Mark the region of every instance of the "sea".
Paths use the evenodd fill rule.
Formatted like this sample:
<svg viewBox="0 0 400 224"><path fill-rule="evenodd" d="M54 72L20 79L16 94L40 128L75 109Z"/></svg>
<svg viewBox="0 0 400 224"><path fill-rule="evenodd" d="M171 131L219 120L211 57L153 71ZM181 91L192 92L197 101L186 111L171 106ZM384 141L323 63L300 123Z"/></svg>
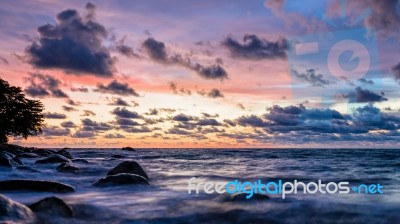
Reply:
<svg viewBox="0 0 400 224"><path fill-rule="evenodd" d="M136 149L136 151L125 151L118 149L81 149L69 149L72 156L84 160L73 162L81 169L75 173L64 173L56 170L57 164L35 164L36 158L22 158L24 163L40 172L16 169L0 168L0 180L22 179L51 180L75 186L76 193L1 192L12 199L28 205L49 196L57 196L73 206L75 218L66 219L50 216L45 219L45 223L224 223L400 223L400 149L276 149L178 149ZM226 194L195 192L188 193L189 180L195 176L194 183L201 182L254 182L261 179L263 182L280 181L324 182L348 182L350 187L364 184L368 186L373 184L382 186L382 193L360 192L350 190L348 194L324 193L304 194L302 190L295 194L287 194L284 200L280 194L269 194L270 199L256 200L248 199L236 201L222 200ZM148 174L150 185L123 185L107 187L94 187L93 183L105 176L108 171L123 161L137 161ZM112 158L113 154L124 158Z"/></svg>

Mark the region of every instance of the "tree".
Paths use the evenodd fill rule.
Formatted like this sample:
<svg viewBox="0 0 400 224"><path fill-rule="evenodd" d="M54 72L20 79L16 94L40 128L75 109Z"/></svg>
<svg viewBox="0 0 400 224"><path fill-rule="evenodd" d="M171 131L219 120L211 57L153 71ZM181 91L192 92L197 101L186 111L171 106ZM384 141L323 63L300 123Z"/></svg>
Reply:
<svg viewBox="0 0 400 224"><path fill-rule="evenodd" d="M44 106L40 101L27 99L23 93L20 87L10 86L8 82L0 78L0 143L8 143L8 136L23 136L26 140L27 136L36 135L42 132L43 123L44 119L42 113Z"/></svg>

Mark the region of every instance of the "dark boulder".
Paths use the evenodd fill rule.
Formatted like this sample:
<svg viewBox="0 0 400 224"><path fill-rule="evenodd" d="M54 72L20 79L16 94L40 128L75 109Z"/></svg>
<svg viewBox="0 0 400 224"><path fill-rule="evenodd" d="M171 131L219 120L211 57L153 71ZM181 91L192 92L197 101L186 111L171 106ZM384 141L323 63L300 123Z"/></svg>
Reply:
<svg viewBox="0 0 400 224"><path fill-rule="evenodd" d="M7 167L14 167L19 165L23 165L23 163L12 154L5 152L0 152L0 166Z"/></svg>
<svg viewBox="0 0 400 224"><path fill-rule="evenodd" d="M76 172L80 169L79 168L70 163L66 162L65 162L61 164L57 167L57 169L58 171L63 172L75 173Z"/></svg>
<svg viewBox="0 0 400 224"><path fill-rule="evenodd" d="M57 163L70 162L70 160L65 157L61 155L56 154L52 154L54 155L51 155L46 158L39 160L36 161L37 164L42 164L53 163Z"/></svg>
<svg viewBox="0 0 400 224"><path fill-rule="evenodd" d="M90 162L88 160L80 158L76 158L78 159L73 159L70 161L80 163L84 163L88 164Z"/></svg>
<svg viewBox="0 0 400 224"><path fill-rule="evenodd" d="M7 180L3 181L0 181L0 191L32 191L45 192L64 193L75 192L75 190L72 186L65 184L53 181L31 180Z"/></svg>
<svg viewBox="0 0 400 224"><path fill-rule="evenodd" d="M60 149L62 150L57 151L57 154L61 155L69 159L73 159L73 158L69 152L65 149Z"/></svg>
<svg viewBox="0 0 400 224"><path fill-rule="evenodd" d="M9 198L4 196L5 195L0 195L0 223L34 223L36 218L34 213L26 206L20 203L14 201Z"/></svg>
<svg viewBox="0 0 400 224"><path fill-rule="evenodd" d="M61 199L57 197L47 197L29 206L30 209L36 213L44 213L47 215L59 217L63 217L67 218L69 217L73 217L73 211L71 207Z"/></svg>
<svg viewBox="0 0 400 224"><path fill-rule="evenodd" d="M37 149L32 152L36 153L37 155L44 156L48 156L53 154L51 151L43 149Z"/></svg>
<svg viewBox="0 0 400 224"><path fill-rule="evenodd" d="M133 174L121 173L123 174L119 174L107 176L99 180L92 185L94 186L98 186L100 187L118 185L137 185L135 184L142 185L149 185L149 184L148 180L141 176Z"/></svg>
<svg viewBox="0 0 400 224"><path fill-rule="evenodd" d="M129 151L136 151L134 148L130 147L123 147L122 150Z"/></svg>
<svg viewBox="0 0 400 224"><path fill-rule="evenodd" d="M147 174L143 169L137 162L133 161L124 161L122 162L108 172L107 175L112 175L124 173L135 174L143 177L148 180L149 178Z"/></svg>

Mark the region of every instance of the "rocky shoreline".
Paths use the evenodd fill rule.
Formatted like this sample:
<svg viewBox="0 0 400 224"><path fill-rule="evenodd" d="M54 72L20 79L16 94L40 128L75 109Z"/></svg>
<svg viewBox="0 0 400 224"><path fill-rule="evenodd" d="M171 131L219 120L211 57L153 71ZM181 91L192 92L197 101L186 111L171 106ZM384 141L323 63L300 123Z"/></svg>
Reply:
<svg viewBox="0 0 400 224"><path fill-rule="evenodd" d="M25 205L15 201L1 194L1 192L40 192L63 193L71 193L75 192L75 187L64 183L47 180L17 179L0 180L0 222L23 223L47 223L46 217L74 218L74 206L69 204L57 197L47 197L29 205ZM28 172L40 172L40 169L29 167L22 161L27 158L36 160L34 164L59 164L56 171L61 172L74 173L79 171L81 167L75 162L82 163L88 162L83 159L74 159L68 151L70 149L66 148L57 151L48 149L41 149L8 144L2 144L0 147L0 167L3 168L26 170ZM123 161L115 167L107 172L105 176L91 185L94 187L103 187L125 185L150 185L148 173L135 161ZM120 150L135 152L135 148L125 147Z"/></svg>

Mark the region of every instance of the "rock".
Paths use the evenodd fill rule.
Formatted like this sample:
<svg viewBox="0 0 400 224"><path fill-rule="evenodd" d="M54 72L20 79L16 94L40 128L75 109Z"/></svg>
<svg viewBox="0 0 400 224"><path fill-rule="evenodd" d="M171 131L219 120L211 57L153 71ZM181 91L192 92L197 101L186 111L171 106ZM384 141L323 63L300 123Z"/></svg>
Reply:
<svg viewBox="0 0 400 224"><path fill-rule="evenodd" d="M66 162L65 162L61 164L57 167L57 169L58 171L63 172L68 172L73 173L78 171L79 169L79 168L75 166L70 163Z"/></svg>
<svg viewBox="0 0 400 224"><path fill-rule="evenodd" d="M130 147L124 147L120 150L131 151L136 151L134 148Z"/></svg>
<svg viewBox="0 0 400 224"><path fill-rule="evenodd" d="M72 159L71 161L73 162L84 163L88 164L89 162L89 161L85 159L78 158L76 159Z"/></svg>
<svg viewBox="0 0 400 224"><path fill-rule="evenodd" d="M227 193L223 194L218 197L217 198L218 201L227 202L243 202L252 201L267 200L271 198L267 195L254 193L251 198L247 199L246 196L249 194L242 193L236 194L232 194L234 195Z"/></svg>
<svg viewBox="0 0 400 224"><path fill-rule="evenodd" d="M46 158L39 160L36 161L37 164L42 164L53 163L57 163L70 162L70 160L65 157L61 155L56 154L52 154L54 155L51 155Z"/></svg>
<svg viewBox="0 0 400 224"><path fill-rule="evenodd" d="M33 151L35 152L33 153L35 153L41 156L48 156L53 154L51 151L43 149L37 149Z"/></svg>
<svg viewBox="0 0 400 224"><path fill-rule="evenodd" d="M5 195L0 195L0 222L3 223L34 223L36 218L35 214L26 206L20 203L14 201L9 198L4 196Z"/></svg>
<svg viewBox="0 0 400 224"><path fill-rule="evenodd" d="M59 154L69 159L73 159L73 158L69 152L65 149L60 149L62 150L57 151L57 154Z"/></svg>
<svg viewBox="0 0 400 224"><path fill-rule="evenodd" d="M20 158L36 158L40 156L38 154L26 152L27 153L22 153L17 156Z"/></svg>
<svg viewBox="0 0 400 224"><path fill-rule="evenodd" d="M25 165L23 165L15 167L19 170L23 170L29 172L40 173L40 171L38 170Z"/></svg>
<svg viewBox="0 0 400 224"><path fill-rule="evenodd" d="M107 174L108 175L112 175L124 173L135 174L143 177L148 180L149 179L147 174L137 162L133 161L123 161L114 168L110 170Z"/></svg>
<svg viewBox="0 0 400 224"><path fill-rule="evenodd" d="M141 176L133 174L121 173L123 174L119 174L107 176L99 180L92 185L94 186L98 186L102 187L103 186L122 185L138 184L143 185L149 185L149 184L148 180Z"/></svg>
<svg viewBox="0 0 400 224"><path fill-rule="evenodd" d="M110 157L115 158L126 158L126 156L120 155L113 155Z"/></svg>
<svg viewBox="0 0 400 224"><path fill-rule="evenodd" d="M14 160L16 159L12 154L5 152L0 152L0 166L7 167L14 167L19 165L23 165L23 163L19 160L20 159ZM20 164L21 162L22 164Z"/></svg>
<svg viewBox="0 0 400 224"><path fill-rule="evenodd" d="M64 217L68 218L69 217L73 217L73 211L71 207L61 199L53 196L54 197L48 197L41 200L29 206L30 209L36 213L45 213L48 215L59 217Z"/></svg>
<svg viewBox="0 0 400 224"><path fill-rule="evenodd" d="M24 165L24 164L19 158L15 157L13 159L14 163L15 162L19 165Z"/></svg>
<svg viewBox="0 0 400 224"><path fill-rule="evenodd" d="M65 184L53 181L31 180L7 180L3 181L0 181L0 191L32 191L45 192L64 193L75 192L75 190L72 186Z"/></svg>

